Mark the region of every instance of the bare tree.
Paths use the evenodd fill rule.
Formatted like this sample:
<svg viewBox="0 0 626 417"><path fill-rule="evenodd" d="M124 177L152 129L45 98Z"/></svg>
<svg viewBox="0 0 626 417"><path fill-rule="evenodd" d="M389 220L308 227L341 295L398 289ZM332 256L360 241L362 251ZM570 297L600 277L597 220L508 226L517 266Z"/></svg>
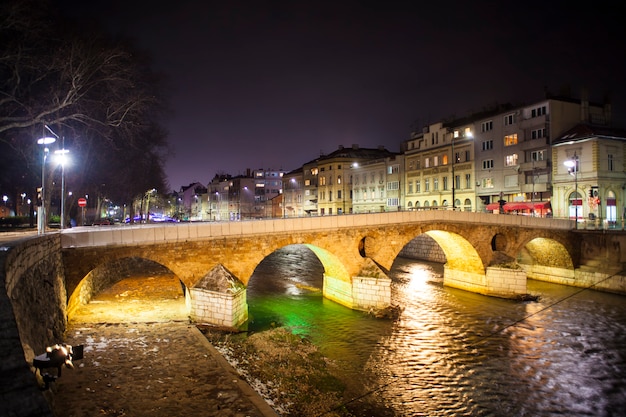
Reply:
<svg viewBox="0 0 626 417"><path fill-rule="evenodd" d="M5 46L0 52L0 147L3 155L0 159L13 162L0 167L4 181L15 187L31 187L41 167L37 158L36 139L45 133L44 126L50 126L60 137L63 146L71 148L73 167L68 173L76 195L104 193L123 202L130 201L134 195L151 188L163 189L166 185L163 164L168 152L166 133L161 126L167 111L163 97L163 80L151 71L149 60L127 43L113 40L95 30L70 31L66 28L76 26L64 24L38 1L10 0L0 4L0 36Z"/></svg>

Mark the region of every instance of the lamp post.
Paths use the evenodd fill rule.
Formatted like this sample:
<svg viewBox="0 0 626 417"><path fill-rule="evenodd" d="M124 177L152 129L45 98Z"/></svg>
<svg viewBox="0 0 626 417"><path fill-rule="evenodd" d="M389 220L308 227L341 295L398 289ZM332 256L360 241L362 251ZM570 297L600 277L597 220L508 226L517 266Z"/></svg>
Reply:
<svg viewBox="0 0 626 417"><path fill-rule="evenodd" d="M578 227L578 192L577 181L578 169L578 157L575 152L572 159L564 161L564 165L568 168L568 172L570 175L574 175L575 181L574 197L575 197L574 203L575 207L575 229L579 228Z"/></svg>
<svg viewBox="0 0 626 417"><path fill-rule="evenodd" d="M451 168L452 174L452 208L454 212L456 210L455 197L455 167L456 159L454 145L454 132L452 135L451 145L452 153L452 164Z"/></svg>
<svg viewBox="0 0 626 417"><path fill-rule="evenodd" d="M37 223L38 221L38 234L44 234L45 232L46 217L45 208L45 166L49 149L46 145L53 144L57 139L53 137L43 137L39 139L38 138L37 143L44 146L43 150L42 171L41 201L41 205L39 208ZM45 127L49 129L50 129L46 126Z"/></svg>
<svg viewBox="0 0 626 417"><path fill-rule="evenodd" d="M63 231L65 222L64 223L65 215L65 181L64 168L66 161L66 156L69 150L65 149L61 149L54 152L57 156L61 165L61 200L60 227Z"/></svg>

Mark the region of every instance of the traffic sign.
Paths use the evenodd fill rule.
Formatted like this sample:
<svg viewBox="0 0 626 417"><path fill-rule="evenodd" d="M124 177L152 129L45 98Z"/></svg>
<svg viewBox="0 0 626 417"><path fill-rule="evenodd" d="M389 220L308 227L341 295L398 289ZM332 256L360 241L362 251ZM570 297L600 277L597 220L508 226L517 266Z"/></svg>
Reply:
<svg viewBox="0 0 626 417"><path fill-rule="evenodd" d="M78 201L78 206L81 207L86 207L87 203L87 200L84 198L79 198Z"/></svg>

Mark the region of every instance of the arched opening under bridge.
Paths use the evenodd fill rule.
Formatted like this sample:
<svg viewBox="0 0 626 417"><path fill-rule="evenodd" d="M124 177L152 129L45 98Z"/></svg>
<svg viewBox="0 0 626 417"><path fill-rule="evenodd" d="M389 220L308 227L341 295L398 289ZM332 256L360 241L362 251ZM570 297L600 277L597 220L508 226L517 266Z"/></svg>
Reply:
<svg viewBox="0 0 626 417"><path fill-rule="evenodd" d="M120 259L100 265L84 277L69 298L68 307L68 322L92 323L156 322L188 320L188 309L185 302L185 288L179 278L163 265L147 259L133 257Z"/></svg>

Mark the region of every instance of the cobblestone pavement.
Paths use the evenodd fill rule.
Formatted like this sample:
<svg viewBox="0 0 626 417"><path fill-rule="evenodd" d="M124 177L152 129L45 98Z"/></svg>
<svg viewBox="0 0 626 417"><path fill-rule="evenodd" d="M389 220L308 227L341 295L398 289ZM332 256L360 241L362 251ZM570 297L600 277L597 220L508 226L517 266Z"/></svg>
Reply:
<svg viewBox="0 0 626 417"><path fill-rule="evenodd" d="M212 416L237 417L276 417L274 410L247 384L206 339L202 333L182 315L184 304L179 284L170 277L142 277L135 280L124 280L79 310L68 326L64 342L74 346L84 345L84 358L75 362L74 369L63 369L62 376L52 383L53 411L59 417L125 416L134 417Z"/></svg>
<svg viewBox="0 0 626 417"><path fill-rule="evenodd" d="M75 362L75 369L64 369L61 377L53 384L55 392L53 408L55 415L70 417L107 415L112 416L169 416L242 416L259 417L276 416L271 408L236 373L193 325L179 322L162 323L98 324L77 324L69 329L66 342L72 345L84 344L84 359Z"/></svg>

